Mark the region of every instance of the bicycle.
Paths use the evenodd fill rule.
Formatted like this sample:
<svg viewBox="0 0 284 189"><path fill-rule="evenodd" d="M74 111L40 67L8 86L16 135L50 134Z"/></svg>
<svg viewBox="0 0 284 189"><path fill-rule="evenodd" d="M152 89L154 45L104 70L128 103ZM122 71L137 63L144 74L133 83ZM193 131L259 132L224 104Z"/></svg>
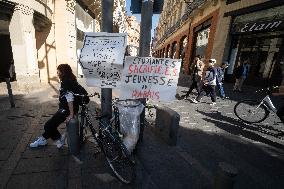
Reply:
<svg viewBox="0 0 284 189"><path fill-rule="evenodd" d="M96 130L91 121L88 108L84 100L85 95L77 94L73 95L81 97L82 102L80 106L80 110L78 114L79 118L79 141L81 145L87 140L88 129L90 130L93 137L101 150L104 154L109 165L111 169L117 178L122 182L128 184L132 182L135 176L134 167L135 163L132 158L131 155L123 143L121 139L121 135L118 130L119 126L118 118L118 112L115 108L112 118L109 119L109 124L102 120L106 117L104 116L98 116L94 117L99 121L99 126L97 130ZM99 97L99 93L88 95L88 97L92 97L97 96Z"/></svg>
<svg viewBox="0 0 284 189"><path fill-rule="evenodd" d="M249 99L243 100L237 103L234 107L234 112L237 117L242 121L249 124L254 123L259 123L263 121L267 118L271 111L275 113L277 112L277 107L276 109L274 105L270 98L270 94L271 95L273 90L279 88L278 86L274 86L276 87L271 87L263 89L257 90L256 93L264 91L266 92L266 96L260 101L255 100L253 99Z"/></svg>

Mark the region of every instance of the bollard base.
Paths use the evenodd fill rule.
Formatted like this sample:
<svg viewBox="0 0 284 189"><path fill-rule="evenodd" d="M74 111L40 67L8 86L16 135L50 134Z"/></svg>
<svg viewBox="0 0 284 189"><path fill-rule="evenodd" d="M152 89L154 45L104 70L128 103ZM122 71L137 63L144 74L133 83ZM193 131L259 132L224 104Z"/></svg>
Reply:
<svg viewBox="0 0 284 189"><path fill-rule="evenodd" d="M214 183L214 189L232 189L234 184L236 175L238 174L238 170L236 168L229 164L224 162L220 162L218 166L218 168Z"/></svg>

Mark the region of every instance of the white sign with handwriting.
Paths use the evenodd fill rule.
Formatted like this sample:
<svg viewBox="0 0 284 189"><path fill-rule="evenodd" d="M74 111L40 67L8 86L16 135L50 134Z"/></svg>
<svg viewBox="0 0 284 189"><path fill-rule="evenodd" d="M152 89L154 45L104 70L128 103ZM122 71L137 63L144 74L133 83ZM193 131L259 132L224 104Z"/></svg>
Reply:
<svg viewBox="0 0 284 189"><path fill-rule="evenodd" d="M180 69L181 63L180 59L159 58L145 57L125 57L125 63L123 71L120 89L120 99L130 99L149 98L153 100L171 101L175 99L176 92Z"/></svg>
<svg viewBox="0 0 284 189"><path fill-rule="evenodd" d="M82 68L83 73L86 78L86 82L87 86L94 86L104 88L116 88L121 78L122 67L124 60L124 56L126 48L127 42L127 33L106 33L104 32L100 33L86 32L84 39L84 44L80 54L79 62Z"/></svg>

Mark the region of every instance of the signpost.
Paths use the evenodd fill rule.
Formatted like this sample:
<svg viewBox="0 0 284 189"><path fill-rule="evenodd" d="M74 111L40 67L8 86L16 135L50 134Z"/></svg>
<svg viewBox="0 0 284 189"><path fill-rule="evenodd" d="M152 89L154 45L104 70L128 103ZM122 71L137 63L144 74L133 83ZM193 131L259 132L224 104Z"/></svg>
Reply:
<svg viewBox="0 0 284 189"><path fill-rule="evenodd" d="M142 0L131 0L131 5L130 10L131 10L133 14L141 14L142 4ZM153 6L153 14L160 14L163 8L163 6L164 0L155 0Z"/></svg>
<svg viewBox="0 0 284 189"><path fill-rule="evenodd" d="M140 33L139 52L139 56L142 57L147 57L150 55L150 51L151 31L152 25L153 5L153 0L142 0L140 2L142 1L141 20L140 29ZM144 123L145 115L145 110L143 110L140 117L140 130L139 141L137 142L142 142L143 140ZM146 100L145 98L141 98L140 100L144 106L146 104Z"/></svg>
<svg viewBox="0 0 284 189"><path fill-rule="evenodd" d="M114 0L101 0L102 10L102 31L112 33L113 31L113 8ZM110 88L102 88L101 91L101 107L102 115L106 115L103 121L104 121L107 123L109 123L109 121L108 117L111 117L112 115L112 89Z"/></svg>

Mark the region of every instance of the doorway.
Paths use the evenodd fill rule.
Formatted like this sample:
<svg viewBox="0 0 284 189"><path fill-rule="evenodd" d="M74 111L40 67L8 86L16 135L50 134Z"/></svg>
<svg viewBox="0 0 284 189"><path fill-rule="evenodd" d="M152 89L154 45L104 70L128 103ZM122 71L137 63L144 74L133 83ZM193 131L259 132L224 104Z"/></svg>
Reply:
<svg viewBox="0 0 284 189"><path fill-rule="evenodd" d="M247 85L253 85L262 87L270 85L280 85L282 80L282 76L281 71L279 73L279 61L277 61L279 56L280 48L283 42L282 36L266 36L259 34L258 35L242 36L239 39L239 47L238 52L235 63L235 67L241 62L248 60L249 62L249 74L246 80Z"/></svg>
<svg viewBox="0 0 284 189"><path fill-rule="evenodd" d="M11 44L10 35L0 35L0 58L1 56L0 65L0 82L2 82L6 80L3 78L10 78L11 81L15 81L16 80L16 76L14 66L12 49Z"/></svg>

